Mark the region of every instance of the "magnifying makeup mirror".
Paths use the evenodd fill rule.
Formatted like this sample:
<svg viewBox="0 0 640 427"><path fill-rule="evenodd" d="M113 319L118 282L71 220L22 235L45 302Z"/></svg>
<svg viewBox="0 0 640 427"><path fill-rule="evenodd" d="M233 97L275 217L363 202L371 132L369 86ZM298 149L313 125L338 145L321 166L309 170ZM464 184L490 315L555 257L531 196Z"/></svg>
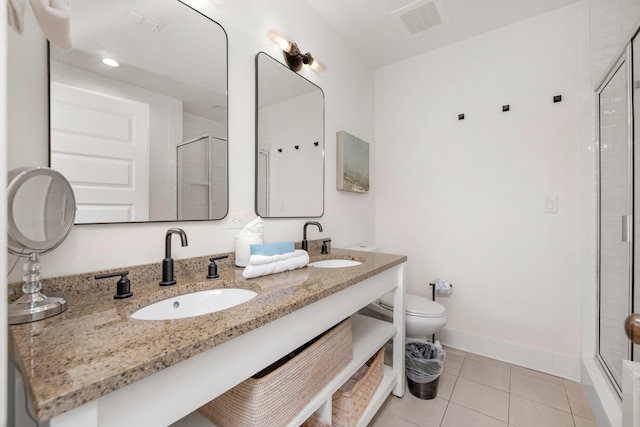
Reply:
<svg viewBox="0 0 640 427"><path fill-rule="evenodd" d="M37 321L63 312L67 306L66 299L57 297L48 297L41 292L39 255L50 252L61 244L69 233L74 222L76 210L75 197L69 182L58 172L48 167L25 167L11 170L8 174L8 211L7 215L8 251L15 256L28 258L24 265L25 273L23 277L24 283L22 287L23 295L8 306L8 324L16 324Z"/></svg>

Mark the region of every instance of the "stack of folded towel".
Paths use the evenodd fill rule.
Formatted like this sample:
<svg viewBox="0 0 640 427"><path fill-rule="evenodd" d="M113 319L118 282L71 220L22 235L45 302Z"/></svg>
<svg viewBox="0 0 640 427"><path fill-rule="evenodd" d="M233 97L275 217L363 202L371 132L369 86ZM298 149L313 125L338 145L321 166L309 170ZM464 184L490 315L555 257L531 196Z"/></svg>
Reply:
<svg viewBox="0 0 640 427"><path fill-rule="evenodd" d="M251 245L252 254L246 267L243 272L243 277L248 279L282 272L301 268L307 265L309 261L309 257L307 252L303 250L294 250L293 246L293 242L278 242L273 244Z"/></svg>

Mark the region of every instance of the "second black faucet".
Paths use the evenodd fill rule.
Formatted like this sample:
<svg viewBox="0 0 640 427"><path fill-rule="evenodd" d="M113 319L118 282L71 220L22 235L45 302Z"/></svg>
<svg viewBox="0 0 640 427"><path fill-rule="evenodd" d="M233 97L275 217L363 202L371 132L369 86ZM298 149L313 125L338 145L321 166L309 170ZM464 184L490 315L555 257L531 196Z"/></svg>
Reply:
<svg viewBox="0 0 640 427"><path fill-rule="evenodd" d="M321 233L323 231L322 227L320 223L316 221L306 221L303 227L303 238L301 244L301 249L307 251L308 251L307 230L307 226L310 225L316 225Z"/></svg>
<svg viewBox="0 0 640 427"><path fill-rule="evenodd" d="M162 286L167 286L176 284L174 277L174 263L171 257L171 234L178 234L181 239L181 243L182 247L188 246L186 233L181 228L171 228L166 232L165 241L165 257L162 262L162 280L159 284Z"/></svg>

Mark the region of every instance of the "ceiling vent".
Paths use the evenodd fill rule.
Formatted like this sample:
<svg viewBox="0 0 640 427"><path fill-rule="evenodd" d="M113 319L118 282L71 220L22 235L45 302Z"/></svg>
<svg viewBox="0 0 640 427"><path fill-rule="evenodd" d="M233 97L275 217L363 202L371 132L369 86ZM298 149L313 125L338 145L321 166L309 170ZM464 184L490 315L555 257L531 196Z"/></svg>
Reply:
<svg viewBox="0 0 640 427"><path fill-rule="evenodd" d="M449 24L449 19L443 4L441 0L418 0L390 13L401 25L401 27L408 38L413 37L440 27Z"/></svg>
<svg viewBox="0 0 640 427"><path fill-rule="evenodd" d="M154 20L149 17L142 14L127 7L124 7L122 14L125 18L151 31L158 33L163 29L164 25L161 23Z"/></svg>

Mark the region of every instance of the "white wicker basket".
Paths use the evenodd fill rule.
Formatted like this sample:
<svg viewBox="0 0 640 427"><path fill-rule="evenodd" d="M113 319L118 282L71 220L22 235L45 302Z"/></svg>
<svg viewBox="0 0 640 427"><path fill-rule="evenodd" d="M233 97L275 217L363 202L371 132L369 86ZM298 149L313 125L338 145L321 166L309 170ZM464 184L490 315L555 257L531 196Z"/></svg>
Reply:
<svg viewBox="0 0 640 427"><path fill-rule="evenodd" d="M384 346L355 374L333 394L332 401L332 423L334 427L351 427L355 426L365 410L378 387L382 379L384 371Z"/></svg>
<svg viewBox="0 0 640 427"><path fill-rule="evenodd" d="M352 361L352 341L351 322L348 318L329 330L309 346L274 370L259 378L251 377L198 409L199 413L219 427L242 427L247 426L280 427L288 424L320 390Z"/></svg>

